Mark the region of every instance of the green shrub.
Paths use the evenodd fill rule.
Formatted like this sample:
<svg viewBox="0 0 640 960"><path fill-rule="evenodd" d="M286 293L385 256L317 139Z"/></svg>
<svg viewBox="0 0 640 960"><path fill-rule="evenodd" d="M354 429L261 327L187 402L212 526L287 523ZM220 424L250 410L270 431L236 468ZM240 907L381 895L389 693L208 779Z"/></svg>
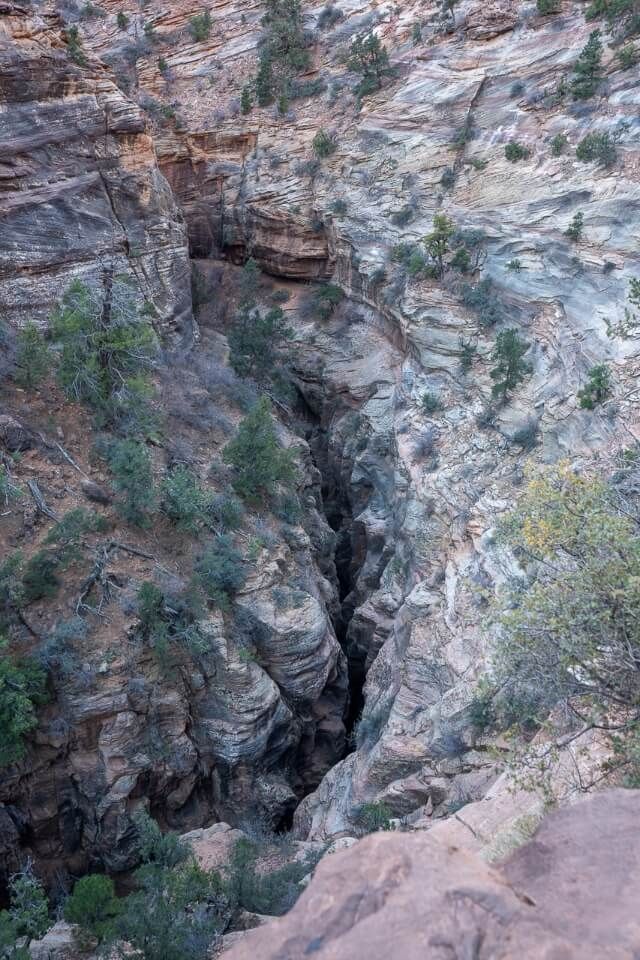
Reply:
<svg viewBox="0 0 640 960"><path fill-rule="evenodd" d="M551 151L553 156L557 157L562 155L568 145L568 138L563 134L556 134L551 141Z"/></svg>
<svg viewBox="0 0 640 960"><path fill-rule="evenodd" d="M390 821L392 814L391 810L387 804L383 802L369 802L361 804L355 813L355 819L362 832L369 833L390 829Z"/></svg>
<svg viewBox="0 0 640 960"><path fill-rule="evenodd" d="M314 301L319 318L324 321L328 320L336 308L342 301L345 295L341 287L335 284L327 283L319 285L314 294Z"/></svg>
<svg viewBox="0 0 640 960"><path fill-rule="evenodd" d="M309 874L319 856L308 855L304 860L293 861L275 870L258 870L257 862L259 850L257 844L243 837L235 843L225 873L224 891L234 908L271 916L280 916L292 908L302 891L300 881Z"/></svg>
<svg viewBox="0 0 640 960"><path fill-rule="evenodd" d="M337 216L343 216L347 214L348 207L346 201L342 199L338 199L332 203L332 212Z"/></svg>
<svg viewBox="0 0 640 960"><path fill-rule="evenodd" d="M104 291L100 293L75 280L52 315L52 337L61 347L58 378L66 393L73 399L86 403L94 410L99 426L112 425L126 432L148 433L154 423L150 405L152 391L147 374L157 354L157 343L152 327L136 306L132 290L126 283L107 277Z"/></svg>
<svg viewBox="0 0 640 960"><path fill-rule="evenodd" d="M238 309L233 326L228 336L230 353L229 360L233 369L239 376L246 377L250 376L262 383L280 369L281 351L291 334L291 330L286 322L284 313L280 307L274 307L263 314L257 307L257 294L261 272L253 259L249 259L244 266L240 282L240 297Z"/></svg>
<svg viewBox="0 0 640 960"><path fill-rule="evenodd" d="M421 26L419 22L415 22L412 27L412 39L414 46L419 45L422 41L422 33Z"/></svg>
<svg viewBox="0 0 640 960"><path fill-rule="evenodd" d="M537 10L540 15L548 15L558 13L560 8L559 0L537 0Z"/></svg>
<svg viewBox="0 0 640 960"><path fill-rule="evenodd" d="M236 437L223 450L223 460L232 466L234 472L233 485L236 492L243 498L251 502L258 503L272 500L280 488L291 489L296 475L292 453L280 446L273 422L269 400L265 397L258 402L240 424Z"/></svg>
<svg viewBox="0 0 640 960"><path fill-rule="evenodd" d="M58 574L63 565L61 558L55 551L46 551L42 550L37 552L30 558L25 567L22 580L23 584L23 600L26 605L38 600L51 597L55 595L60 585Z"/></svg>
<svg viewBox="0 0 640 960"><path fill-rule="evenodd" d="M474 360L477 354L477 345L471 341L465 340L462 336L459 338L460 356L460 365L463 371L467 372L471 369Z"/></svg>
<svg viewBox="0 0 640 960"><path fill-rule="evenodd" d="M512 140L505 147L505 156L508 161L515 163L528 158L531 156L531 151L523 145L516 141Z"/></svg>
<svg viewBox="0 0 640 960"><path fill-rule="evenodd" d="M615 336L619 336L626 339L633 337L637 331L640 320L640 316L629 307L625 307L624 316L624 320L617 323L612 323L606 318L607 334L610 338ZM636 310L640 310L640 279L635 278L631 278L629 284L628 303Z"/></svg>
<svg viewBox="0 0 640 960"><path fill-rule="evenodd" d="M439 412L443 409L443 405L438 395L426 390L422 395L420 403L422 412L429 415Z"/></svg>
<svg viewBox="0 0 640 960"><path fill-rule="evenodd" d="M66 33L67 53L70 60L80 66L85 66L87 62L86 56L83 50L81 37L77 26L74 25L67 28Z"/></svg>
<svg viewBox="0 0 640 960"><path fill-rule="evenodd" d="M174 871L165 871L160 877L148 870L137 871L140 889L126 898L116 926L121 940L115 947L118 956L124 960L127 956L121 943L126 943L141 960L207 960L229 920L227 902L221 892L218 877L203 870L192 860L190 863Z"/></svg>
<svg viewBox="0 0 640 960"><path fill-rule="evenodd" d="M477 314L480 326L487 328L495 325L502 317L502 309L493 288L493 282L490 277L486 277L475 286L465 285L462 295L463 303Z"/></svg>
<svg viewBox="0 0 640 960"><path fill-rule="evenodd" d="M212 26L212 20L210 12L207 10L204 11L191 17L189 23L189 30L194 41L201 42L209 38Z"/></svg>
<svg viewBox="0 0 640 960"><path fill-rule="evenodd" d="M326 131L322 129L316 133L312 143L313 150L316 156L321 159L327 158L335 152L337 148L337 144L334 137L326 133Z"/></svg>
<svg viewBox="0 0 640 960"><path fill-rule="evenodd" d="M120 439L113 442L107 454L108 463L113 475L112 485L119 495L116 507L127 523L142 527L149 526L150 516L155 507L155 495L150 457L145 445L130 439Z"/></svg>
<svg viewBox="0 0 640 960"><path fill-rule="evenodd" d="M579 241L582 237L584 228L584 216L582 212L577 212L574 216L569 226L565 232L565 235L575 242Z"/></svg>
<svg viewBox="0 0 640 960"><path fill-rule="evenodd" d="M576 149L576 158L582 162L588 162L595 161L603 166L608 167L614 165L617 159L617 150L614 142L608 133L590 133L581 141Z"/></svg>
<svg viewBox="0 0 640 960"><path fill-rule="evenodd" d="M232 495L226 494L217 494L211 498L208 508L208 512L213 523L220 528L221 531L231 531L239 529L242 526L244 514L244 509L240 501Z"/></svg>
<svg viewBox="0 0 640 960"><path fill-rule="evenodd" d="M307 48L308 42L304 27L300 0L265 0L266 12L261 22L265 29L255 86L258 104L263 107L277 100L281 114L286 112L293 75L308 69L310 58Z"/></svg>
<svg viewBox="0 0 640 960"><path fill-rule="evenodd" d="M634 45L630 44L620 49L617 53L617 58L621 69L624 70L630 69L636 65L640 59L640 54Z"/></svg>
<svg viewBox="0 0 640 960"><path fill-rule="evenodd" d="M210 602L223 609L228 609L232 598L243 586L246 578L246 571L243 557L234 547L231 541L226 535L222 535L211 542L201 555L196 564L195 571L198 582Z"/></svg>
<svg viewBox="0 0 640 960"><path fill-rule="evenodd" d="M590 21L604 16L610 29L619 37L624 38L640 33L640 15L636 0L593 0L585 12L586 19Z"/></svg>
<svg viewBox="0 0 640 960"><path fill-rule="evenodd" d="M113 881L107 876L95 874L83 877L77 881L64 906L64 916L67 922L78 925L87 938L96 938L99 943L112 939L115 933L115 919L119 912L120 904L116 896Z"/></svg>
<svg viewBox="0 0 640 960"><path fill-rule="evenodd" d="M172 643L186 648L192 655L199 655L209 650L209 644L198 628L197 620L202 617L204 610L201 596L194 585L180 594L166 596L153 582L145 581L140 586L137 596L138 616L141 636L152 649L161 666L168 667L173 662L170 655Z"/></svg>
<svg viewBox="0 0 640 960"><path fill-rule="evenodd" d="M17 334L17 347L15 380L23 387L31 389L45 379L51 368L51 360L47 346L41 331L32 323L28 323Z"/></svg>
<svg viewBox="0 0 640 960"><path fill-rule="evenodd" d="M129 20L127 16L123 11L118 11L116 19L117 25L120 30L125 30L129 24Z"/></svg>
<svg viewBox="0 0 640 960"><path fill-rule="evenodd" d="M574 69L574 76L569 87L574 99L588 99L594 95L602 79L602 67L601 63L603 50L600 30L594 30L590 35L589 40L579 56Z"/></svg>
<svg viewBox="0 0 640 960"><path fill-rule="evenodd" d="M396 226L405 226L413 220L415 215L415 211L413 207L409 205L406 205L391 215L391 222Z"/></svg>
<svg viewBox="0 0 640 960"><path fill-rule="evenodd" d="M532 372L532 365L523 359L530 347L528 343L520 338L515 329L506 329L497 335L496 342L492 356L495 365L490 372L491 378L494 382L492 389L492 396L505 402L509 393Z"/></svg>
<svg viewBox="0 0 640 960"><path fill-rule="evenodd" d="M606 364L600 364L591 368L588 373L588 380L585 386L577 394L581 408L591 410L606 401L612 392L612 385L610 372Z"/></svg>
<svg viewBox="0 0 640 960"><path fill-rule="evenodd" d="M162 509L177 529L190 534L197 534L207 523L209 505L211 500L210 494L202 486L197 476L184 465L177 465L165 475L162 481L160 494L161 498Z"/></svg>
<svg viewBox="0 0 640 960"><path fill-rule="evenodd" d="M250 89L246 84L242 89L241 96L241 113L245 115L249 114L253 107L253 101Z"/></svg>
<svg viewBox="0 0 640 960"><path fill-rule="evenodd" d="M0 768L16 762L25 755L25 736L37 726L37 707L46 702L46 674L35 661L25 659L21 660L14 658L8 651L8 641L0 636Z"/></svg>
<svg viewBox="0 0 640 960"><path fill-rule="evenodd" d="M380 89L384 78L390 74L389 60L387 51L375 33L371 33L357 37L352 41L347 62L348 69L361 75L361 80L356 91L359 96L365 96Z"/></svg>
<svg viewBox="0 0 640 960"><path fill-rule="evenodd" d="M519 273L522 269L522 263L518 258L514 258L507 263L506 266L509 271Z"/></svg>
<svg viewBox="0 0 640 960"><path fill-rule="evenodd" d="M9 908L0 912L0 956L5 960L30 960L31 954L29 947L32 940L39 939L44 935L50 925L47 899L40 881L33 875L30 863L18 873L10 877L8 886L9 900ZM22 947L17 945L22 940Z"/></svg>

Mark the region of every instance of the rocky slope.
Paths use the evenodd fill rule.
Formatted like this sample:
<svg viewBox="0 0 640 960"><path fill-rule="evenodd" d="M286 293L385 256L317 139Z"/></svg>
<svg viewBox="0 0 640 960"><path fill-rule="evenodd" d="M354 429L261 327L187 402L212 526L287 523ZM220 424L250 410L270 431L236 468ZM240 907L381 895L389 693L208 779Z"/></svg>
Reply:
<svg viewBox="0 0 640 960"><path fill-rule="evenodd" d="M177 394L190 402L204 394L234 425L240 414L223 380L213 388L193 372L222 363L239 263L251 254L271 278L262 297L284 289L293 336L290 360L299 397L284 436L299 447L305 463L306 532L277 529L238 602L266 628L257 663L244 661L220 619L211 623L212 658L196 670L185 664L178 683L168 683L122 646L132 621L123 614L91 635L91 661L98 665L90 693L62 685L49 719L65 721L65 733L48 733L45 721L29 763L5 778L5 843L81 870L93 856L115 870L128 865L130 810L146 800L163 822L183 830L217 818L239 819L256 806L282 818L299 802L294 825L300 837L323 838L354 830L362 803L384 801L393 814L426 824L484 796L498 774L493 756L469 724L468 707L486 658L482 591L499 584L511 567L492 540L494 521L514 501L526 461L605 461L638 438L636 345L606 334L606 324L623 318L629 279L638 274L638 70L621 70L611 48L605 52L605 78L596 97L583 103L555 95L590 35L582 3L563 0L557 15L540 18L533 3L462 1L453 23L443 23L437 3L377 4L348 0L335 5L343 15L328 29L317 27L308 76L319 92L293 100L285 117L272 107L240 114L240 89L255 72L262 6L225 0L209 5L214 23L208 38L195 42L188 25L198 6L106 0L98 17L67 4L59 11L67 25L78 25L86 64L73 64L49 5L4 6L0 29L4 61L0 85L9 151L0 199L6 254L0 270L0 304L16 324L31 314L42 320L72 276L96 277L106 260L131 273L157 309L163 331L188 332L187 257L195 257L210 292L198 316L202 339L182 367L175 358ZM476 231L479 270L470 281L490 277L500 320L490 329L463 297L464 280L450 270L443 282L412 276L391 254L398 243L416 245L431 228L434 212L446 212L463 231ZM532 374L508 405L489 411L491 354L495 331L514 325L531 345ZM353 36L374 26L390 52L394 75L360 104L339 53ZM51 467L38 444L19 469L48 480L47 497L60 495L60 510L78 501L81 476L63 460ZM203 478L227 439L222 418L190 428L173 412L171 437L186 436ZM606 359L613 370L614 398L594 412L580 410L576 397L590 367ZM73 458L90 477L102 479L84 454L87 424L61 405L55 418ZM618 146L615 166L577 162L574 147L592 131L609 131ZM184 573L165 530L139 545L175 574ZM347 674L344 653L350 665L351 723L362 709L355 749L343 758ZM328 277L347 294L335 310L320 314L313 292ZM144 563L121 555L112 575L128 586L144 578ZM44 409L11 395L8 411L42 428ZM319 129L331 130L337 149L319 162L310 146ZM576 212L584 212L584 237L575 244L564 233ZM509 163L503 149L513 139L531 151L520 163ZM300 606L273 597L293 584L305 594ZM425 390L439 396L441 407L426 413L420 403ZM560 133L568 139L565 151L554 157L549 141ZM524 426L534 439L528 451L512 439ZM309 29L315 29L322 7L304 9ZM460 366L465 343L475 348L470 370ZM160 754L147 746L160 730ZM11 527L13 544L30 536Z"/></svg>

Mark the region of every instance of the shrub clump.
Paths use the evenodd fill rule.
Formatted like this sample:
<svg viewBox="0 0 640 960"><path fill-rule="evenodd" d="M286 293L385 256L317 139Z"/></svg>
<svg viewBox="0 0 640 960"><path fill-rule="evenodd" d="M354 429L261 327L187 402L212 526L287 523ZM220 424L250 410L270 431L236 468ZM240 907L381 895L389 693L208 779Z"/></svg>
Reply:
<svg viewBox="0 0 640 960"><path fill-rule="evenodd" d="M363 97L380 89L383 81L391 72L387 50L375 33L371 32L369 34L356 37L351 45L347 62L348 69L362 76L357 88L358 96Z"/></svg>
<svg viewBox="0 0 640 960"><path fill-rule="evenodd" d="M594 161L605 167L609 167L614 165L617 159L617 151L615 143L608 132L598 133L594 132L585 136L576 149L576 158L582 162L590 162Z"/></svg>
<svg viewBox="0 0 640 960"><path fill-rule="evenodd" d="M233 468L233 486L238 495L250 502L256 504L272 501L280 489L290 490L294 483L295 471L293 456L291 452L282 448L278 440L271 412L269 399L263 396L242 421L235 438L223 449L223 460Z"/></svg>
<svg viewBox="0 0 640 960"><path fill-rule="evenodd" d="M528 148L516 141L512 140L505 147L505 156L508 161L515 163L528 158L531 156L531 152Z"/></svg>
<svg viewBox="0 0 640 960"><path fill-rule="evenodd" d="M46 673L35 661L28 659L18 659L10 653L7 639L0 636L0 768L16 762L26 754L25 739L29 732L37 726L37 708L46 702Z"/></svg>
<svg viewBox="0 0 640 960"><path fill-rule="evenodd" d="M581 408L591 410L603 403L608 399L612 392L611 374L606 364L599 364L591 368L588 373L588 380L586 384L577 394Z"/></svg>
<svg viewBox="0 0 640 960"><path fill-rule="evenodd" d="M314 153L319 159L324 159L332 155L337 150L337 143L334 136L328 134L325 130L321 129L316 134L313 140L312 145Z"/></svg>
<svg viewBox="0 0 640 960"><path fill-rule="evenodd" d="M194 41L201 42L208 39L213 24L210 12L205 10L200 13L192 16L189 22L189 30Z"/></svg>
<svg viewBox="0 0 640 960"><path fill-rule="evenodd" d="M116 439L111 443L107 452L107 460L113 476L112 484L119 496L116 506L126 522L141 527L147 527L150 523L150 516L155 508L156 501L150 457L145 445L131 439Z"/></svg>

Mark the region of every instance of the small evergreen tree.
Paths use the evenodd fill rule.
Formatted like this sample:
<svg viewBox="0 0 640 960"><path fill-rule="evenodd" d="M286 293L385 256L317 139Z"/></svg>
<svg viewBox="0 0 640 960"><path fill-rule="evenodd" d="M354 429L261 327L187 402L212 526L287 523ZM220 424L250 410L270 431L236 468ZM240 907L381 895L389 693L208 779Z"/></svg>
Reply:
<svg viewBox="0 0 640 960"><path fill-rule="evenodd" d="M576 149L576 158L582 162L590 162L595 161L605 167L609 167L615 164L617 157L617 152L615 143L608 132L599 133L595 132L588 134L581 140Z"/></svg>
<svg viewBox="0 0 640 960"><path fill-rule="evenodd" d="M574 99L588 99L594 95L602 79L602 65L601 65L603 49L600 30L594 30L590 35L589 40L579 56L574 68L574 77L570 85L570 89Z"/></svg>
<svg viewBox="0 0 640 960"><path fill-rule="evenodd" d="M120 439L113 442L108 452L107 459L113 475L113 486L120 495L116 506L126 522L142 527L149 526L150 515L155 505L155 496L150 458L146 446L131 439Z"/></svg>
<svg viewBox="0 0 640 960"><path fill-rule="evenodd" d="M210 12L207 10L204 11L191 17L189 24L189 29L193 39L197 42L201 42L209 38L212 26L212 20Z"/></svg>
<svg viewBox="0 0 640 960"><path fill-rule="evenodd" d="M362 78L358 87L358 96L364 96L380 89L384 78L390 74L389 58L387 51L376 34L372 32L367 35L363 35L354 39L351 45L347 62L348 69L360 74Z"/></svg>
<svg viewBox="0 0 640 960"><path fill-rule="evenodd" d="M250 89L246 84L242 89L241 96L241 112L244 116L251 112L253 106L253 102Z"/></svg>
<svg viewBox="0 0 640 960"><path fill-rule="evenodd" d="M527 342L521 339L515 329L508 329L498 333L492 357L496 365L489 374L494 382L492 389L492 396L505 402L509 393L532 372L532 365L523 359L530 346Z"/></svg>
<svg viewBox="0 0 640 960"><path fill-rule="evenodd" d="M577 212L574 216L569 226L565 232L565 235L575 242L579 241L582 237L584 226L584 216L582 212Z"/></svg>
<svg viewBox="0 0 640 960"><path fill-rule="evenodd" d="M152 328L142 311L138 311L131 287L107 271L102 293L74 280L52 315L52 337L61 347L58 378L65 391L71 398L88 404L94 410L99 426L113 425L126 432L148 433L154 423L150 405L153 392L147 375L157 354L157 342Z"/></svg>
<svg viewBox="0 0 640 960"><path fill-rule="evenodd" d="M271 413L271 408L268 398L262 397L241 423L235 438L223 450L223 460L232 466L234 471L233 486L237 493L246 500L258 503L271 500L280 488L290 489L293 485L295 474L294 462L291 452L282 448L278 441Z"/></svg>
<svg viewBox="0 0 640 960"><path fill-rule="evenodd" d="M38 385L47 375L51 366L51 360L44 337L35 324L28 323L18 332L17 340L16 371L14 375L17 382L25 388L30 389Z"/></svg>
<svg viewBox="0 0 640 960"><path fill-rule="evenodd" d="M176 527L181 531L192 534L197 534L207 522L207 511L212 497L202 486L197 476L185 466L179 464L166 474L162 481L161 488L162 509Z"/></svg>
<svg viewBox="0 0 640 960"><path fill-rule="evenodd" d="M128 27L129 20L126 14L122 11L118 11L116 21L117 19L117 25L120 30L124 30Z"/></svg>
<svg viewBox="0 0 640 960"><path fill-rule="evenodd" d="M580 407L584 409L593 410L596 406L601 404L611 395L612 391L611 375L606 364L600 364L591 368L588 373L589 378L585 387L578 391L578 398L580 403Z"/></svg>
<svg viewBox="0 0 640 960"><path fill-rule="evenodd" d="M319 158L323 159L334 153L337 148L337 145L335 139L323 130L319 130L314 137L312 145L315 155Z"/></svg>
<svg viewBox="0 0 640 960"><path fill-rule="evenodd" d="M64 905L64 917L68 922L79 926L86 939L95 938L100 943L112 939L115 934L115 920L120 910L120 903L116 897L113 881L105 875L94 874L83 877L77 881L71 894Z"/></svg>
<svg viewBox="0 0 640 960"><path fill-rule="evenodd" d="M515 163L530 157L531 151L523 145L516 141L512 140L505 147L505 156L508 161Z"/></svg>
<svg viewBox="0 0 640 960"><path fill-rule="evenodd" d="M210 602L223 609L228 609L233 596L244 584L246 577L245 567L242 556L234 547L231 541L226 535L222 535L210 543L197 562L195 569L198 582Z"/></svg>
<svg viewBox="0 0 640 960"><path fill-rule="evenodd" d="M451 238L455 232L455 224L445 214L435 214L433 220L433 231L424 238L423 242L434 265L438 278L442 279L445 271L445 258L449 251Z"/></svg>
<svg viewBox="0 0 640 960"><path fill-rule="evenodd" d="M232 367L239 376L252 377L261 382L279 372L281 350L291 332L285 321L285 315L280 307L273 307L264 314L257 308L257 293L260 275L259 268L253 259L249 259L243 269L240 281L240 294L237 312L233 326L228 336L230 355L229 360Z"/></svg>
<svg viewBox="0 0 640 960"><path fill-rule="evenodd" d="M17 660L8 651L8 641L0 636L0 768L16 762L25 755L25 737L37 724L37 707L46 702L46 673L32 660Z"/></svg>

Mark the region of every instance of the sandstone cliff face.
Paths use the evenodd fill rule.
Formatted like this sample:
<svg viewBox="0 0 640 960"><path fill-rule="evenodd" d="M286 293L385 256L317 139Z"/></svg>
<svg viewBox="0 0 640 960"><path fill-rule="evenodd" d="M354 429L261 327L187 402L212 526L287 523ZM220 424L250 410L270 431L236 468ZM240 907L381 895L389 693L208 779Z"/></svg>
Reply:
<svg viewBox="0 0 640 960"><path fill-rule="evenodd" d="M20 324L28 320L45 323L53 305L74 278L96 283L106 265L132 278L163 319L163 333L191 335L190 275L184 223L160 168L140 109L123 95L104 66L94 59L80 67L69 59L59 16L4 2L0 11L0 178L3 186L0 204L0 310L5 319Z"/></svg>
<svg viewBox="0 0 640 960"><path fill-rule="evenodd" d="M638 845L637 835L638 797L633 791L615 791L549 816L531 841L495 870L458 848L441 844L430 836L376 835L343 852L325 858L301 899L288 916L243 936L224 956L230 960L246 960L257 955L266 960L300 960L312 954L322 960L384 960L397 952L411 960L441 960L451 957L504 960L520 957L534 958L599 956L619 960L635 957L640 941L640 930L635 915Z"/></svg>
<svg viewBox="0 0 640 960"><path fill-rule="evenodd" d="M30 313L44 320L49 304L74 275L94 276L106 258L134 275L169 329L185 330L187 247L206 275L226 275L200 316L205 342L228 330L225 302L237 278L232 265L251 255L290 297L285 309L295 331L291 352L307 464L308 528L262 557L238 602L267 628L257 663L244 661L221 621L210 622L211 660L169 685L146 664L122 656L97 679L98 692L71 694L64 715L74 734L46 747L6 788L8 847L33 833L39 854L60 858L68 843L55 823L70 823L71 850L94 851L112 867L126 866L130 809L147 799L166 824L185 829L257 804L281 817L342 754L347 675L336 631L351 666L353 715L364 709L355 750L335 765L296 811L298 835L320 839L353 830L361 803L384 800L395 815L431 825L465 802L480 801L498 775L493 758L468 724L468 706L486 658L480 589L493 589L513 568L492 542L495 519L514 502L527 460L591 462L638 438L636 343L606 337L606 321L623 317L629 278L638 275L638 72L620 69L609 50L601 95L582 104L553 96L590 35L583 4L564 0L558 16L539 18L533 3L462 1L450 29L444 31L435 3L379 4L342 0L338 25L318 31L309 76L327 85L320 95L295 99L285 118L270 108L239 114L239 91L255 70L262 6L216 0L210 37L196 43L187 28L196 5L104 1L104 17L80 20L69 4L60 12L79 27L88 67L70 65L55 21L45 13L4 8L2 92L18 104L7 111L12 154L0 199L8 264L0 273L5 309L19 323ZM491 277L502 326L516 326L532 346L533 377L487 422L493 331L463 301L460 281L411 280L389 255L395 243L418 244L438 210L452 217L460 229L481 231L482 276ZM353 35L374 26L390 50L395 76L359 107L338 51ZM596 413L580 410L575 396L590 366L605 359L612 366L616 396ZM618 160L611 169L576 161L575 146L592 130L608 130L617 142ZM348 296L329 318L321 319L308 296L316 281L330 277ZM321 127L334 132L338 149L321 163L313 163L312 139ZM306 577L304 602L283 609L272 593ZM125 620L95 639L95 659L131 626ZM525 453L510 438L529 423L538 428L535 448ZM225 440L218 434L197 453L203 476ZM585 213L584 237L575 245L563 233L577 211ZM532 150L522 163L508 163L503 148L512 139ZM439 395L444 409L426 415L419 405L425 389ZM60 492L78 478L62 463L51 485ZM140 676L153 692L132 698L124 685ZM144 746L159 723L166 758ZM469 372L460 367L463 340L477 349ZM549 140L559 133L568 137L565 153L553 157ZM334 559L328 527L315 508L322 507L337 537ZM308 26L313 29L322 8L307 7ZM59 774L71 795L49 786ZM123 581L145 575L128 564ZM413 44L412 26L422 22L421 41Z"/></svg>

